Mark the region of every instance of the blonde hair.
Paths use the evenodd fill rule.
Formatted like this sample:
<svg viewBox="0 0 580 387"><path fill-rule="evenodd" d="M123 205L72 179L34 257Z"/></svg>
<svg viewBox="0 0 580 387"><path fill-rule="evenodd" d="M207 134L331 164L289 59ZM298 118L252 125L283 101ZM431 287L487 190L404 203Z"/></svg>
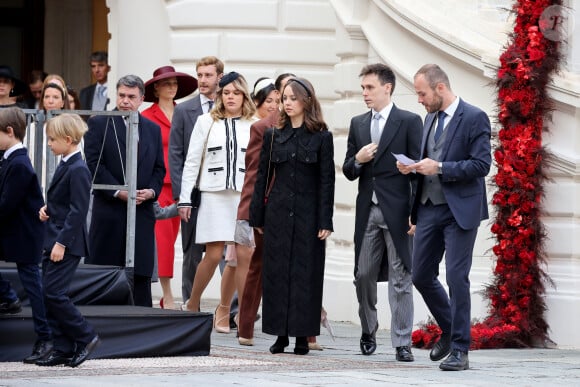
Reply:
<svg viewBox="0 0 580 387"><path fill-rule="evenodd" d="M222 98L223 88L229 84L233 84L235 88L243 93L244 99L242 106L241 118L248 120L252 119L256 111L255 105L250 95L247 83L244 77L240 74L238 78L218 89L216 96L215 105L210 114L215 121L226 118L226 110Z"/></svg>
<svg viewBox="0 0 580 387"><path fill-rule="evenodd" d="M73 144L79 144L81 141L88 128L84 120L77 114L63 113L48 120L46 128L47 135L56 138L63 138L70 137Z"/></svg>
<svg viewBox="0 0 580 387"><path fill-rule="evenodd" d="M43 83L43 87L44 87L50 83L54 83L60 86L62 90L66 88L66 83L64 79L60 75L56 74L49 74L44 78Z"/></svg>

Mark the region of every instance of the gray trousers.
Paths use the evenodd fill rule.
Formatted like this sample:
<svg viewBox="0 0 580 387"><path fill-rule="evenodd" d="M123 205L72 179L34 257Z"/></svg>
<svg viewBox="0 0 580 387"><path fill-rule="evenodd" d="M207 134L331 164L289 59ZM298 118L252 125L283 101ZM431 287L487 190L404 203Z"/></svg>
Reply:
<svg viewBox="0 0 580 387"><path fill-rule="evenodd" d="M359 305L359 315L363 333L371 334L378 325L377 311L376 307L377 299L377 280L381 265L382 258L386 249L388 257L388 297L391 314L391 339L393 347L410 346L413 323L413 289L411 272L407 271L398 255L391 236L380 209L377 205L372 205L358 260L357 276L354 281Z"/></svg>

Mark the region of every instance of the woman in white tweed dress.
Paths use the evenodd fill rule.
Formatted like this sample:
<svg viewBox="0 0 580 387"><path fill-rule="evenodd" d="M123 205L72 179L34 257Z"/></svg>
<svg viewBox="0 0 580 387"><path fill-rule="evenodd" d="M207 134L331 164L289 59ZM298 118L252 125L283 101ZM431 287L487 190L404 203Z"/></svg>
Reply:
<svg viewBox="0 0 580 387"><path fill-rule="evenodd" d="M245 154L250 134L250 126L254 121L255 107L251 99L245 78L234 71L223 76L220 81L214 107L212 111L199 117L193 130L182 176L182 188L178 206L180 215L184 221L188 221L191 213L191 193L199 178L199 188L201 192L201 202L198 213L196 229L196 243L206 244L206 252L197 269L190 298L184 306L184 310L198 311L202 294L213 275L223 254L225 243L234 244L237 211L245 173ZM222 298L214 318L214 326L218 332L229 333L229 309L230 301ZM231 287L231 284L222 284L222 289Z"/></svg>

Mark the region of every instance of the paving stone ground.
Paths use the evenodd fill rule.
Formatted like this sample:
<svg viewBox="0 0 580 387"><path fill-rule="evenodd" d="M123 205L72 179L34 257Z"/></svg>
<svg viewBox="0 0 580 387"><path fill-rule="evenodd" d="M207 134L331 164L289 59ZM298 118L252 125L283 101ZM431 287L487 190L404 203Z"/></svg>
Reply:
<svg viewBox="0 0 580 387"><path fill-rule="evenodd" d="M320 351L311 351L307 356L297 356L292 353L293 339L285 354L273 355L267 351L276 338L262 333L259 320L256 326L255 346L250 347L240 346L237 341L235 330L228 334L212 333L211 356L189 357L90 360L76 369L61 367L45 368L19 363L0 363L0 386L161 386L165 384L173 386L275 386L413 386L417 385L450 386L580 386L580 349L517 349L483 350L469 352L471 370L460 372L445 372L438 369L438 363L429 361L428 350L414 349L415 363L396 363L394 349L391 349L388 330L378 330L378 350L371 356L362 356L359 349L360 327L350 323L331 321L336 335L334 342L323 327L319 339L324 349ZM211 310L218 301L210 300L202 304L202 310Z"/></svg>

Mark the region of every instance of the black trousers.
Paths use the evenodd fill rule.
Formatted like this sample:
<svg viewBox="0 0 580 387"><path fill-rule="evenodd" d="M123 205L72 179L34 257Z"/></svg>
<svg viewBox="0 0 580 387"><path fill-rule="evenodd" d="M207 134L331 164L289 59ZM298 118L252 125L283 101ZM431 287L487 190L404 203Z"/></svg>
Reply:
<svg viewBox="0 0 580 387"><path fill-rule="evenodd" d="M70 299L68 295L70 284L80 260L80 257L67 254L64 255L64 259L58 262L51 261L49 253L43 256L42 265L42 274L43 286L45 294L45 305L47 314L47 318L53 335L55 350L59 350L65 353L71 353L75 351L77 344L82 345L86 345L94 338L96 334L93 328L85 319Z"/></svg>

